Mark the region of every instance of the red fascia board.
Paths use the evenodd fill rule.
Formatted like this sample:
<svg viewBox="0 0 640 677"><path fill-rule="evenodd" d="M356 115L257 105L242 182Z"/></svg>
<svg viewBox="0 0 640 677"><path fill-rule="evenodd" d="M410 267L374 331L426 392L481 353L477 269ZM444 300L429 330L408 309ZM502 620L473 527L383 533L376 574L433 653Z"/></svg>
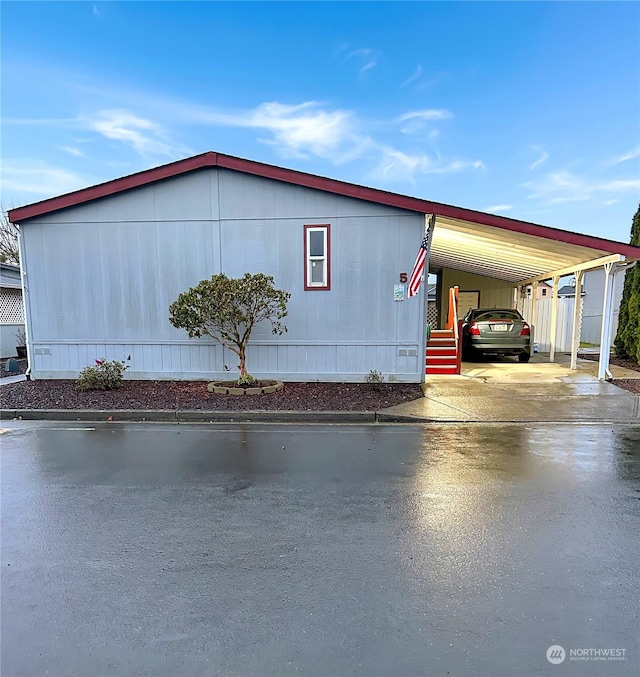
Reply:
<svg viewBox="0 0 640 677"><path fill-rule="evenodd" d="M202 154L47 200L10 210L8 215L11 222L15 223L104 197L203 168L215 166L314 189L421 213L429 213L479 224L610 253L624 255L632 259L640 259L640 247L592 236L581 234L445 204L434 202L297 171L213 152Z"/></svg>

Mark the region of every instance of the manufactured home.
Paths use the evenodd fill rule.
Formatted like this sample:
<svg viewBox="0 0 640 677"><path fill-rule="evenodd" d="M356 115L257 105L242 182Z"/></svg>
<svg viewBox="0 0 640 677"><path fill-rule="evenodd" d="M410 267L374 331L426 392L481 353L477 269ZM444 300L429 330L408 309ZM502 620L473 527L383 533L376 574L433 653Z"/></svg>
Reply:
<svg viewBox="0 0 640 677"><path fill-rule="evenodd" d="M247 368L255 377L289 380L362 381L372 369L383 373L389 382L422 382L425 378L427 305L426 284L410 299L406 284L431 215L436 217L430 240L429 271L437 276L433 315L442 329L457 332L455 303L513 307L531 284L535 298L538 283L573 274L580 278L585 270L603 268L609 276L640 258L640 248L596 238L294 171L216 153L207 153L12 210L9 219L19 225L30 378L74 378L97 358L122 359L131 356L128 379L198 379L225 378L225 365L235 368L235 356L208 337L193 340L168 322L169 306L182 291L221 271L231 277L260 272L273 276L277 287L290 292L286 334L273 336L266 325L254 328L247 356Z"/></svg>

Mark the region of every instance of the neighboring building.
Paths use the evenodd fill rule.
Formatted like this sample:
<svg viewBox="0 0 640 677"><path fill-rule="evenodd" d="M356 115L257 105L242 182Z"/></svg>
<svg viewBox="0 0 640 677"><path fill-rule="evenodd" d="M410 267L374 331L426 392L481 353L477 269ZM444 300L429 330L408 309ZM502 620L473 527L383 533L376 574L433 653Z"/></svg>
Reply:
<svg viewBox="0 0 640 677"><path fill-rule="evenodd" d="M231 277L260 272L274 276L276 287L290 291L286 335L273 336L266 325L255 327L247 354L247 368L256 377L276 376L287 380L363 381L372 369L382 372L388 381L419 382L424 379L428 299L423 286L416 298L400 300L424 233L426 214L436 214L429 269L438 277L435 301L441 325L446 314L449 288L457 284L467 305L512 306L517 285L550 278L553 271L601 265L603 258L640 258L640 248L329 179L215 153L208 153L9 211L11 222L19 223L30 361L32 378L74 378L97 358L122 359L131 354L128 378L171 379L225 378L224 365L236 365L235 356L207 337L192 341L168 322L169 306L181 292L220 271Z"/></svg>
<svg viewBox="0 0 640 677"><path fill-rule="evenodd" d="M553 286L545 282L539 282L537 288L537 299L551 298L552 294ZM532 286L528 284L527 289L527 296L530 297L532 293Z"/></svg>
<svg viewBox="0 0 640 677"><path fill-rule="evenodd" d="M571 297L575 297L575 287L571 285L563 285L558 291L558 297L561 298ZM584 283L581 286L581 296L584 296Z"/></svg>
<svg viewBox="0 0 640 677"><path fill-rule="evenodd" d="M16 356L16 347L20 341L18 336L19 332L24 332L24 320L20 271L20 267L0 262L0 357L4 358Z"/></svg>

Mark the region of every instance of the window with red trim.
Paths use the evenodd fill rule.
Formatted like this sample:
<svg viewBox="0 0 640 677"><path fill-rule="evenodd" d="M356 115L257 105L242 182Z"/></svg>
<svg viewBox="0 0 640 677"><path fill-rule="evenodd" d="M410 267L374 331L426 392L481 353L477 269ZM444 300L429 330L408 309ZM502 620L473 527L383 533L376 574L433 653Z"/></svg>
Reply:
<svg viewBox="0 0 640 677"><path fill-rule="evenodd" d="M330 227L327 223L320 225L304 225L304 261L305 269L304 286L305 290L330 290Z"/></svg>

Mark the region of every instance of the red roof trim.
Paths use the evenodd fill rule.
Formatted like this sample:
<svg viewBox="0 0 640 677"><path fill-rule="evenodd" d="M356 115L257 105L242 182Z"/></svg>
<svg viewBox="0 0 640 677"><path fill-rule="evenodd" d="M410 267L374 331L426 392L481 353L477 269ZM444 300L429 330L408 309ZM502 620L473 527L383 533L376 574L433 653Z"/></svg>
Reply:
<svg viewBox="0 0 640 677"><path fill-rule="evenodd" d="M145 171L8 211L9 219L15 223L112 195L206 167L220 167L314 189L421 213L429 213L566 243L611 253L624 255L634 259L640 259L640 247L518 220L398 194L244 159L212 152L202 154Z"/></svg>

